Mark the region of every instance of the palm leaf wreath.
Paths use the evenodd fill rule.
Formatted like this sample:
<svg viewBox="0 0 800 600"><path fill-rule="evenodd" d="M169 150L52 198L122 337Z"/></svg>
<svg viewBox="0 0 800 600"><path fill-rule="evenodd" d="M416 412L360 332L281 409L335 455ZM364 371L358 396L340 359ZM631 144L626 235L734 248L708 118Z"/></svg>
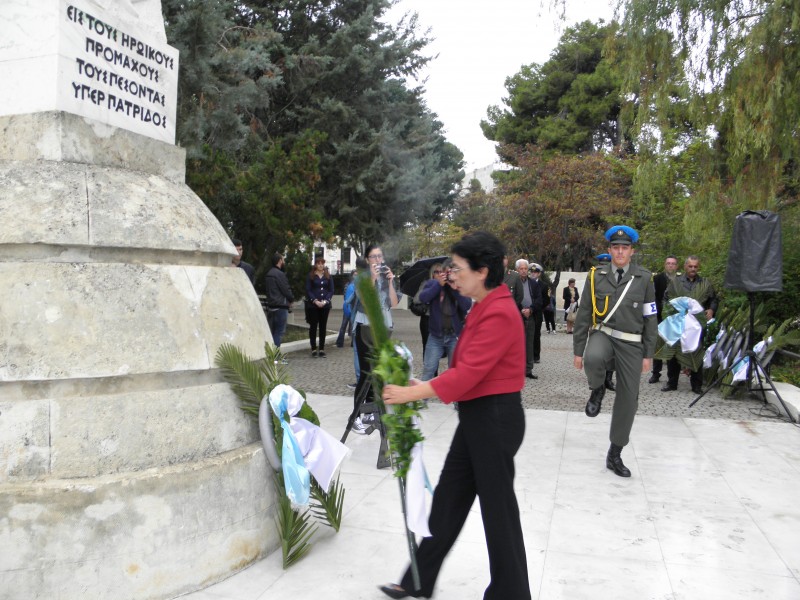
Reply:
<svg viewBox="0 0 800 600"><path fill-rule="evenodd" d="M307 509L298 510L293 507L285 492L282 470L272 464L276 471L274 479L278 496L277 524L281 543L284 570L307 554L311 546L310 541L317 528L318 521L338 531L341 527L345 489L337 479L326 493L312 477L311 482L311 502ZM282 362L283 356L279 349L265 344L265 358L255 360L247 356L238 347L224 343L217 351L215 362L239 400L241 408L253 419L258 420L262 401L277 385L289 383L290 376L287 368ZM273 440L262 439L268 456L276 455L279 463L283 438L283 430L278 419L265 403L267 415L261 415L262 419L269 419ZM297 416L319 425L319 417L305 401ZM303 390L297 390L305 398Z"/></svg>

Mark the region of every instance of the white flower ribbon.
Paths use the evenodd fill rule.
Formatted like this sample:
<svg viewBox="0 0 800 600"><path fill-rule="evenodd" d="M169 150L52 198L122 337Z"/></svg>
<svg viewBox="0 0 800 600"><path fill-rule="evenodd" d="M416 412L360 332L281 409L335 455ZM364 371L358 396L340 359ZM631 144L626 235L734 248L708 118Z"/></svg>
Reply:
<svg viewBox="0 0 800 600"><path fill-rule="evenodd" d="M269 402L273 411L279 419L283 430L282 463L286 493L293 505L304 506L308 504L310 492L309 472L313 476L323 490L327 492L335 475L348 452L347 447L315 424L296 416L305 401L301 395L291 386L280 384L273 389L269 396Z"/></svg>
<svg viewBox="0 0 800 600"><path fill-rule="evenodd" d="M411 463L406 476L405 489L405 504L406 524L409 530L422 537L430 537L431 535L428 525L428 511L426 503L426 490L432 494L433 490L428 478L423 459L423 444L419 442L413 446L411 453ZM415 417L414 426L418 428L420 424Z"/></svg>
<svg viewBox="0 0 800 600"><path fill-rule="evenodd" d="M682 352L687 353L693 352L699 347L702 336L702 326L694 315L703 312L702 306L694 299L683 296L670 300L670 304L679 312L664 319L658 326L659 334L669 346L674 346L680 339Z"/></svg>

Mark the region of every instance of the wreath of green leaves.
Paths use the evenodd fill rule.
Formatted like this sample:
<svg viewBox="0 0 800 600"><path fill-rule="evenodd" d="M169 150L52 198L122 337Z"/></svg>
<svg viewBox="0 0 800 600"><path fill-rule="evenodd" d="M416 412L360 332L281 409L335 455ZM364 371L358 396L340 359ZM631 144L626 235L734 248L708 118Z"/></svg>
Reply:
<svg viewBox="0 0 800 600"><path fill-rule="evenodd" d="M338 532L341 527L345 489L337 478L326 493L312 477L311 484L311 503L308 509L300 511L294 509L286 495L282 471L277 471L274 478L278 498L277 523L280 536L284 570L307 554L311 546L310 542L319 521ZM253 360L232 344L224 344L218 349L215 359L216 364L238 398L242 409L254 420L258 420L261 399L279 384L288 384L290 378L288 369L282 362L283 356L280 349L265 344L265 359ZM278 419L270 410L273 426L274 442L277 453L281 455L283 430ZM319 418L306 401L297 415L319 426ZM302 390L298 390L305 400L306 396Z"/></svg>
<svg viewBox="0 0 800 600"><path fill-rule="evenodd" d="M425 406L424 402L418 401L392 406L391 412L387 412L382 399L382 387L388 384L407 385L410 377L410 368L407 358L398 351L395 343L390 340L389 332L386 326L377 290L369 275L361 274L355 283L361 303L368 318L374 345L370 359L372 366L372 382L376 402L380 405L388 442L396 477L405 479L411 462L411 451L416 443L423 441L424 437L419 429L414 426L414 421Z"/></svg>

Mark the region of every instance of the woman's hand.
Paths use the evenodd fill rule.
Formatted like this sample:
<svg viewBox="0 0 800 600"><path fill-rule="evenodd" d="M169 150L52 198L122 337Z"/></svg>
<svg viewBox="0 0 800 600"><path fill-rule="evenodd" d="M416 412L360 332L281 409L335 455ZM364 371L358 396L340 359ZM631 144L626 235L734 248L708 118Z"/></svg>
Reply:
<svg viewBox="0 0 800 600"><path fill-rule="evenodd" d="M383 399L386 404L402 404L430 397L436 395L432 387L428 381L424 382L417 379L411 379L408 386L400 386L391 384L384 386L382 395Z"/></svg>
<svg viewBox="0 0 800 600"><path fill-rule="evenodd" d="M583 366L583 360L581 356L574 356L574 365L577 370L582 370Z"/></svg>

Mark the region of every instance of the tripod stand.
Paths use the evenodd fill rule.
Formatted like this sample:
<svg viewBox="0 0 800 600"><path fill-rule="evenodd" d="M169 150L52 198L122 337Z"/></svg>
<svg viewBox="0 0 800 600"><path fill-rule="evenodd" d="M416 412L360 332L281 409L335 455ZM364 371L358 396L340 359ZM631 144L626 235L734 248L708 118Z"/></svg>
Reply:
<svg viewBox="0 0 800 600"><path fill-rule="evenodd" d="M376 424L368 427L365 433L369 434L377 428L380 433L381 441L378 454L376 468L380 469L390 467L391 465L386 434L386 430L381 418L383 411L379 403L372 401L366 402L369 396L372 388L371 377L360 388L356 397L354 409L348 418L346 428L340 441L344 443L353 427L355 420L359 414L371 414Z"/></svg>
<svg viewBox="0 0 800 600"><path fill-rule="evenodd" d="M709 387L704 390L690 403L689 408L693 406L711 390L719 385L722 381L744 358L748 359L746 378L745 382L748 393L760 392L763 401L766 405L766 391L770 388L779 401L790 421L794 422L793 418L758 356L752 349L752 345L755 335L754 329L755 299L755 292L748 292L749 306L749 327L745 339L745 354L739 361L735 361L723 371ZM755 369L755 375L758 382L758 387L753 386L753 369ZM769 384L769 388L765 388L763 381Z"/></svg>

